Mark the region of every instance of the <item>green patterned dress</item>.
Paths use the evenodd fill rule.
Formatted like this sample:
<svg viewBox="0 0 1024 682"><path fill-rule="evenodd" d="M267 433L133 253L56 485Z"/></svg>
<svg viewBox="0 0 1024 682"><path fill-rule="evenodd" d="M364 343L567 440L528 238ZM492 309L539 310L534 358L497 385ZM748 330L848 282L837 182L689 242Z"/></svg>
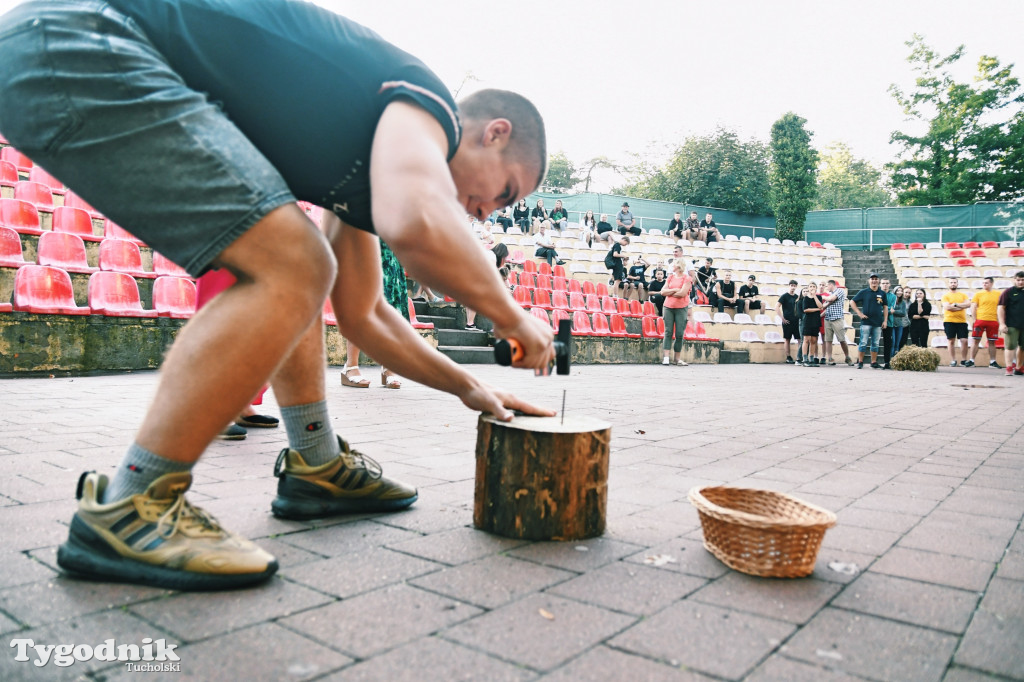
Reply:
<svg viewBox="0 0 1024 682"><path fill-rule="evenodd" d="M409 321L408 304L408 289L403 267L391 249L382 240L380 241L384 296L388 303L402 314Z"/></svg>

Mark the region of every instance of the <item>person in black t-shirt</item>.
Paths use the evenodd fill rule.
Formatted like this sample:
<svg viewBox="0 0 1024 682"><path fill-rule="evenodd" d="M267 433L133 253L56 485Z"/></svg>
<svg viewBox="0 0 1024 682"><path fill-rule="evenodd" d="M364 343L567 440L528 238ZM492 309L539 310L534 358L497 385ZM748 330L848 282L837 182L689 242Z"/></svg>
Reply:
<svg viewBox="0 0 1024 682"><path fill-rule="evenodd" d="M597 224L596 233L597 238L603 241L611 243L614 242L615 235L613 226L608 221L608 214L601 214L600 219Z"/></svg>
<svg viewBox="0 0 1024 682"><path fill-rule="evenodd" d="M630 291L634 291L639 301L646 300L647 287L646 274L646 270L649 266L642 255L637 257L633 265L629 266L626 277L623 283L624 293L624 297L628 298Z"/></svg>
<svg viewBox="0 0 1024 682"><path fill-rule="evenodd" d="M707 213L705 219L700 222L700 228L706 237L705 241L708 243L719 241L720 235L711 213Z"/></svg>
<svg viewBox="0 0 1024 682"><path fill-rule="evenodd" d="M538 199L535 206L531 211L531 218L532 224L531 229L534 233L542 222L549 221L549 216L548 212L545 208L543 199Z"/></svg>
<svg viewBox="0 0 1024 682"><path fill-rule="evenodd" d="M754 275L748 276L748 283L740 287L738 312L743 312L750 314L751 309L757 309L764 312L764 303L759 297L759 290L756 284L756 279Z"/></svg>
<svg viewBox="0 0 1024 682"><path fill-rule="evenodd" d="M814 367L819 366L817 355L817 341L821 325L821 313L823 306L821 301L817 294L817 285L812 282L806 287L806 295L802 297L801 306L804 315L803 330L803 366L808 367Z"/></svg>
<svg viewBox="0 0 1024 682"><path fill-rule="evenodd" d="M796 305L798 298L796 291L798 284L797 280L790 280L788 291L779 296L776 308L776 312L782 320L782 334L785 344L787 364L794 364L791 352L791 340L796 340L800 345L799 323Z"/></svg>
<svg viewBox="0 0 1024 682"><path fill-rule="evenodd" d="M697 269L697 287L708 297L710 305L717 306L717 299L715 291L715 286L717 279L717 270L712 266L714 258L708 257L705 260L705 265Z"/></svg>
<svg viewBox="0 0 1024 682"><path fill-rule="evenodd" d="M676 212L673 219L670 222L666 233L667 235L677 239L684 239L685 224L681 219L681 212Z"/></svg>
<svg viewBox="0 0 1024 682"><path fill-rule="evenodd" d="M516 205L513 210L513 218L516 225L520 228L523 233L528 233L530 225L530 210L525 199L521 199Z"/></svg>
<svg viewBox="0 0 1024 682"><path fill-rule="evenodd" d="M628 256L622 253L623 246L629 244L630 240L628 235L620 235L618 241L611 248L605 258L605 265L611 272L613 280L613 289L618 291L620 296L624 294L621 289L625 274L625 270L623 262Z"/></svg>
<svg viewBox="0 0 1024 682"><path fill-rule="evenodd" d="M666 281L666 271L660 267L654 270L654 278L648 284L648 297L650 301L654 303L657 308L659 317L662 315L663 305L665 298L659 293L665 285Z"/></svg>
<svg viewBox="0 0 1024 682"><path fill-rule="evenodd" d="M718 312L724 312L724 306L732 307L738 309L743 305L739 301L739 295L737 291L736 283L731 280L732 274L729 270L723 273L723 280L718 282L715 286L715 291L717 302L717 308Z"/></svg>

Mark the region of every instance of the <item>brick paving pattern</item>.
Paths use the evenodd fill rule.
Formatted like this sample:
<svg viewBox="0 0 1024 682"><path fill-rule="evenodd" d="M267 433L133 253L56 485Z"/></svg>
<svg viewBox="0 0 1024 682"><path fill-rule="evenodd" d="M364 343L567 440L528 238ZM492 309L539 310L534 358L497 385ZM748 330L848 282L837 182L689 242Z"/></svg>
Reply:
<svg viewBox="0 0 1024 682"><path fill-rule="evenodd" d="M1024 680L1024 382L991 369L942 369L932 374L761 365L576 366L571 377L534 378L530 373L485 366L473 368L484 379L556 409L567 389L567 409L613 423L607 531L602 538L567 543L525 542L488 535L472 529L475 417L457 399L406 381L400 391L341 389L336 368L328 371L334 427L362 451L382 461L386 474L418 486L421 499L407 512L300 522L272 518L273 461L286 440L283 431L251 430L246 442L215 442L195 470L192 500L278 556L278 577L252 590L190 595L137 586L83 582L60 575L55 566L55 548L65 539L78 475L85 469L112 472L156 387L156 373L0 380L0 680L417 680L550 680L939 681ZM827 533L812 577L789 581L754 578L730 570L704 551L697 513L686 500L692 486L716 484L758 487L791 493L837 512L840 523ZM11 640L28 638L39 644L139 643L145 637L177 644L181 672L130 672L121 664L93 659L63 667L15 661ZM837 563L857 566L848 573L829 567Z"/></svg>

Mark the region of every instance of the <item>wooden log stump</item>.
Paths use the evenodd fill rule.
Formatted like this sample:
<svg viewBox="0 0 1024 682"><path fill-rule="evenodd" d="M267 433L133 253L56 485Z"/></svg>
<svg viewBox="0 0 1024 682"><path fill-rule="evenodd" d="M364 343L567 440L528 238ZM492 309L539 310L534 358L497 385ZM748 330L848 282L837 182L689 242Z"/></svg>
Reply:
<svg viewBox="0 0 1024 682"><path fill-rule="evenodd" d="M574 540L602 535L605 526L611 424L594 418L574 415L565 417L564 424L560 417L516 417L509 422L502 422L489 415L482 415L478 422L474 524L477 528L506 537L536 540Z"/></svg>

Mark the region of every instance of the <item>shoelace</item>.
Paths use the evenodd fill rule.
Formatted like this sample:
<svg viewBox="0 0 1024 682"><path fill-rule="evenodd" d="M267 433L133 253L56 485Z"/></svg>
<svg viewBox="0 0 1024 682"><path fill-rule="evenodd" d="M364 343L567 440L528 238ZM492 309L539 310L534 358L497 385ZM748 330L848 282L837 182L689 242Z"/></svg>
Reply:
<svg viewBox="0 0 1024 682"><path fill-rule="evenodd" d="M343 453L345 455L346 465L350 459L355 465L349 468L362 468L366 470L371 478L376 480L382 477L382 467L376 460L354 449L350 449L346 441L342 441Z"/></svg>
<svg viewBox="0 0 1024 682"><path fill-rule="evenodd" d="M221 528L214 517L208 513L190 504L186 499L184 493L180 493L173 504L158 518L157 529L163 538L170 538L175 534L184 519L195 519L206 530L213 532L221 532ZM162 529L170 523L170 529L165 533Z"/></svg>

